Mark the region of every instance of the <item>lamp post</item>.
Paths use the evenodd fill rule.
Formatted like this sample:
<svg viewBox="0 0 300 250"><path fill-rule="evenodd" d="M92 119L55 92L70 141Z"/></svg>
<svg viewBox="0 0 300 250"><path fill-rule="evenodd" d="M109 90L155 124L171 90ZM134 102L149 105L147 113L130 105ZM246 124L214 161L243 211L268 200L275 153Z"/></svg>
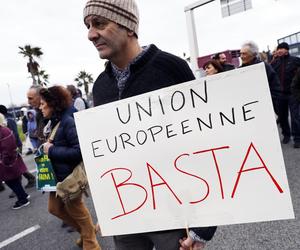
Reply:
<svg viewBox="0 0 300 250"><path fill-rule="evenodd" d="M193 71L197 79L200 75L198 64L198 59L199 55L198 46L197 36L195 26L194 15L193 11L197 8L207 4L216 0L201 0L196 2L185 7L184 9L186 16L187 26L188 36L190 51L190 60L192 68Z"/></svg>
<svg viewBox="0 0 300 250"><path fill-rule="evenodd" d="M13 100L12 97L9 83L7 83L9 95L12 109L14 120L16 120L16 116L14 108Z"/></svg>

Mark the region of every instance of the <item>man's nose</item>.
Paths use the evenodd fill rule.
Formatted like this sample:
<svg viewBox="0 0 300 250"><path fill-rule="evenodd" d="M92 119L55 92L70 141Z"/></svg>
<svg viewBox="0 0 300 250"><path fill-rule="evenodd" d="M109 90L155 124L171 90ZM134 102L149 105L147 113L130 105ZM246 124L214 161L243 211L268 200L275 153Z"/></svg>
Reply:
<svg viewBox="0 0 300 250"><path fill-rule="evenodd" d="M97 32L95 28L91 27L90 26L88 33L88 39L91 41L93 41L99 37L99 33Z"/></svg>

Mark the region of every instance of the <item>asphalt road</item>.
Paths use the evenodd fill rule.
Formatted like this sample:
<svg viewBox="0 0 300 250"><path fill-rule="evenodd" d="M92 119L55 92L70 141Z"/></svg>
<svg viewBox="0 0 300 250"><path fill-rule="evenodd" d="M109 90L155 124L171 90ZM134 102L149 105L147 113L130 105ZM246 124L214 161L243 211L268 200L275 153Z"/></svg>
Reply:
<svg viewBox="0 0 300 250"><path fill-rule="evenodd" d="M0 193L0 249L7 250L50 250L69 249L74 250L79 249L74 242L79 236L76 232L68 233L66 228L61 228L61 222L56 218L47 212L47 201L48 195L40 193L33 188L28 190L31 196L31 204L28 206L19 210L12 210L11 207L15 200L7 198L11 191L7 188L5 191ZM212 241L208 243L206 249L231 250L300 250L300 169L299 163L300 161L300 149L294 149L291 143L287 145L282 145L290 188L296 219L292 220L267 222L225 226L220 226L217 231ZM103 250L113 250L114 246L111 237L101 238L99 235L98 238ZM34 166L32 156L28 156L24 158L29 168L34 171ZM91 198L87 198L86 202L96 222L94 209Z"/></svg>

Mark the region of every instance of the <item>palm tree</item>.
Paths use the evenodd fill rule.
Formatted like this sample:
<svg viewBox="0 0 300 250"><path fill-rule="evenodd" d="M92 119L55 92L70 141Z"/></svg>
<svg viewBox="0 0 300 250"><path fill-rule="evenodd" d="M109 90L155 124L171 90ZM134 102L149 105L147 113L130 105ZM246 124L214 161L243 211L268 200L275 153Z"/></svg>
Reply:
<svg viewBox="0 0 300 250"><path fill-rule="evenodd" d="M39 70L37 76L38 80L38 84L42 86L45 85L43 86L47 86L47 85L49 82L49 74L47 74L45 70Z"/></svg>
<svg viewBox="0 0 300 250"><path fill-rule="evenodd" d="M21 54L26 58L28 58L29 62L27 63L27 67L28 71L31 75L31 77L33 81L33 85L37 85L38 83L35 77L36 76L38 75L38 71L39 65L36 61L35 58L39 59L42 54L43 56L43 52L42 52L40 47L31 47L31 45L24 45L26 46L22 47L19 46L20 51L18 52Z"/></svg>
<svg viewBox="0 0 300 250"><path fill-rule="evenodd" d="M93 79L92 75L88 73L83 70L84 71L80 71L77 76L74 80L77 84L78 87L80 87L84 86L84 90L87 97L89 93L89 84L93 83L94 80Z"/></svg>

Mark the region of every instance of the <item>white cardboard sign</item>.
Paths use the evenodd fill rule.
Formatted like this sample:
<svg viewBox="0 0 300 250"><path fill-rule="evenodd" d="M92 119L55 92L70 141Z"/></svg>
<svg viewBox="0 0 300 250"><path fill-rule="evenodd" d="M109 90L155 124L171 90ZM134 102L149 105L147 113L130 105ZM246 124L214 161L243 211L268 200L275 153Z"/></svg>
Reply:
<svg viewBox="0 0 300 250"><path fill-rule="evenodd" d="M258 64L170 87L79 112L75 114L76 124L85 165L96 212L103 235L116 235L190 227L232 224L288 219L294 218L294 214L290 194L276 123L266 76L264 64Z"/></svg>

